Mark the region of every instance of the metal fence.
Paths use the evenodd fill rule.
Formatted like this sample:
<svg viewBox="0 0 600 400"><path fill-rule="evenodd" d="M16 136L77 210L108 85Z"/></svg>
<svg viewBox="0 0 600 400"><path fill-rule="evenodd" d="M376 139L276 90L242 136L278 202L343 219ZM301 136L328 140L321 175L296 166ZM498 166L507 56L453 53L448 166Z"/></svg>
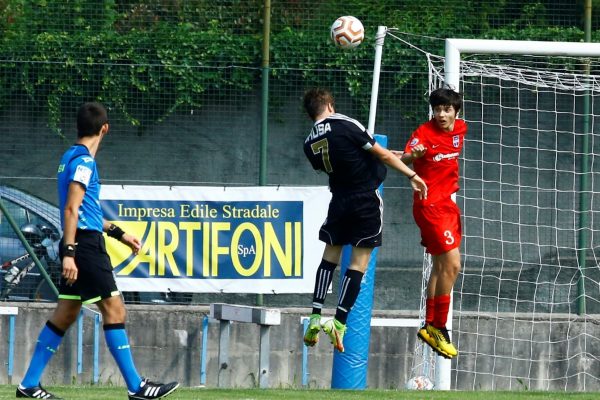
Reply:
<svg viewBox="0 0 600 400"><path fill-rule="evenodd" d="M427 65L424 51L442 55L445 37L467 37L582 41L583 2L543 1L452 1L425 5L412 1L326 1L316 3L308 0L262 1L92 1L59 2L0 0L0 146L6 158L0 171L1 199L19 228L29 223L43 228L37 249L53 280L60 274L52 245L44 246L58 237L55 172L61 153L75 140L74 115L80 102L95 99L108 105L111 130L97 157L103 183L120 184L203 185L300 185L327 184L324 176L313 173L300 148L311 124L299 105L302 94L309 86L321 85L333 89L338 111L367 122L372 76L375 33L378 25L398 28L385 41L376 133L388 135L390 148L401 148L413 129L427 117ZM390 172L386 185L385 243L379 257L375 308L416 309L420 294L413 289L420 276L422 252L410 212L410 191L402 178ZM352 52L335 48L329 40L329 26L340 15L354 15L364 22L366 41ZM13 293L13 298L47 298L50 291L35 266ZM1 216L0 261L5 262L25 254L17 234ZM211 302L215 295L201 294L126 294L127 301ZM266 305L308 305L309 296L265 296ZM270 5L270 49L268 63L262 51L266 5ZM254 302L253 296L227 295L218 301ZM265 170L261 172L261 137L266 141ZM5 278L10 267L1 270ZM262 75L269 76L267 87ZM596 27L597 14L591 20Z"/></svg>

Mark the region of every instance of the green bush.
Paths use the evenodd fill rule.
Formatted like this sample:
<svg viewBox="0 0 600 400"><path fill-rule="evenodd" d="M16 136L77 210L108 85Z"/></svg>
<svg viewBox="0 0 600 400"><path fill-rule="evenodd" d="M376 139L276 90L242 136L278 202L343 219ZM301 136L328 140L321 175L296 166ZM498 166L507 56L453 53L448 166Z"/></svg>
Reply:
<svg viewBox="0 0 600 400"><path fill-rule="evenodd" d="M0 0L0 107L5 107L12 97L25 95L32 103L45 104L50 125L59 135L62 104L84 98L97 98L120 110L130 123L142 131L146 125L160 121L182 106L201 107L206 101L259 91L260 86L262 33L262 1L215 0L159 1L76 0L61 2L42 0ZM363 110L367 110L371 75L363 73L361 60L372 60L372 47L362 46L352 52L332 51L327 36L331 15L341 8L374 26L381 24L397 27L399 31L417 34L410 40L415 46L437 54L443 54L443 37L467 37L567 41L581 41L583 30L573 26L550 25L540 12L548 2L481 1L449 0L441 6L410 1L361 1L335 0L318 3L306 0L296 0L284 4L274 3L271 38L271 78L277 85L306 85L327 81L344 86L333 89L349 93ZM406 71L425 67L425 57L416 62L409 47L396 46L384 51L384 63L389 70ZM423 93L427 82L419 76L398 75L390 85L398 90L409 84ZM516 4L520 7L514 18L499 18ZM341 74L343 79L328 79Z"/></svg>

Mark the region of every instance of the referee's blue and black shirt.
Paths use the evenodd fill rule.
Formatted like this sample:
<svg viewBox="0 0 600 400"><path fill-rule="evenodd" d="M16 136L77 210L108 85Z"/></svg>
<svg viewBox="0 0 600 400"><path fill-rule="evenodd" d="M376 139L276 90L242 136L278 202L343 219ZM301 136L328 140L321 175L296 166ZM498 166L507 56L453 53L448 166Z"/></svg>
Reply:
<svg viewBox="0 0 600 400"><path fill-rule="evenodd" d="M60 162L57 175L58 181L59 206L61 215L61 224L64 230L64 213L70 182L77 182L85 188L85 193L82 204L79 209L78 229L87 230L103 231L103 213L100 204L100 182L95 160L84 145L76 144L69 148L64 154Z"/></svg>

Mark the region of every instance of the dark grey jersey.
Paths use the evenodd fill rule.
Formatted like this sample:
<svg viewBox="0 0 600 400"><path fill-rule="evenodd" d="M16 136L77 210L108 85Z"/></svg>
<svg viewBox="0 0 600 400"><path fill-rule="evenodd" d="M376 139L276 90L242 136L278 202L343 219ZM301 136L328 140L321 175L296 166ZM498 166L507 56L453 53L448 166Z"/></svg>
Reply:
<svg viewBox="0 0 600 400"><path fill-rule="evenodd" d="M304 143L304 151L314 169L326 172L329 176L329 186L332 194L366 192L378 188L385 178L387 170L383 163L368 151L375 143L373 136L357 121L342 114L335 113L325 119L316 122Z"/></svg>

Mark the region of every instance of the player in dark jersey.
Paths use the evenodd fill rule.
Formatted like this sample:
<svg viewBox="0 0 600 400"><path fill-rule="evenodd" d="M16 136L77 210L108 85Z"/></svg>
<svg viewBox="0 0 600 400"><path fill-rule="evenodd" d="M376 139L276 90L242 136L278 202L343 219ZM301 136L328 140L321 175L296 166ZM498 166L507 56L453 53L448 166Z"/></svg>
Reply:
<svg viewBox="0 0 600 400"><path fill-rule="evenodd" d="M67 329L75 322L83 304L95 303L102 314L106 343L127 383L129 399L158 399L170 394L180 385L176 382L165 384L152 382L141 377L136 370L133 360L125 327L126 309L116 285L109 257L106 251L102 231L130 247L136 255L141 245L139 240L104 220L100 203L100 181L94 157L102 140L109 130L109 126L106 109L99 103L86 103L78 110L77 121L78 136L76 144L66 151L61 160L58 170L58 187L63 237L61 241L60 256L62 260L62 276L59 289L59 299L53 314L40 333L29 367L16 392L16 397L54 399L58 398L41 387L40 379L47 364L57 349Z"/></svg>
<svg viewBox="0 0 600 400"><path fill-rule="evenodd" d="M432 257L433 265L427 288L426 311L425 325L418 330L418 337L433 348L437 353L447 358L451 358L457 355L457 351L450 338L446 326L451 300L451 293L460 269L461 213L455 201L455 194L459 189L458 158L461 152L467 128L465 121L456 117L462 106L462 95L450 89L442 88L433 91L430 95L429 102L433 112L434 118L418 127L411 136L400 158L407 164L412 163L415 171L428 184L429 194L427 199L414 196L413 215L420 230L423 244Z"/></svg>
<svg viewBox="0 0 600 400"><path fill-rule="evenodd" d="M316 274L312 313L304 341L308 347L317 343L319 331L323 329L329 336L334 347L340 352L344 352L343 339L346 329L347 317L358 296L361 282L373 248L382 245L383 203L378 188L386 176L386 164L407 176L418 197L427 198L427 187L423 180L392 153L378 144L370 133L356 120L335 112L333 95L328 91L317 87L306 92L304 98L304 108L315 124L304 143L304 151L314 169L328 173L329 185L332 195L327 217L319 232L319 239L326 243L323 257ZM334 272L340 260L342 246L348 244L353 245L350 264L343 278L335 318L320 325L321 310Z"/></svg>

